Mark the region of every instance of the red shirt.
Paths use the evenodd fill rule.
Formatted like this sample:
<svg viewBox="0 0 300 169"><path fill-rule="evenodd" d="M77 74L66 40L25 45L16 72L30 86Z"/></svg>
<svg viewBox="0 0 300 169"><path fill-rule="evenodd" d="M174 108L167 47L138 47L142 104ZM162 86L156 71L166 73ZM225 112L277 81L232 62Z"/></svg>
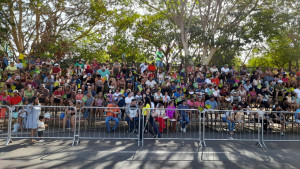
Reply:
<svg viewBox="0 0 300 169"><path fill-rule="evenodd" d="M215 78L211 80L211 82L216 84L216 86L218 86L220 82L219 78Z"/></svg>
<svg viewBox="0 0 300 169"><path fill-rule="evenodd" d="M60 68L56 67L55 66L52 70L53 72L51 73L56 74L58 73L62 70Z"/></svg>
<svg viewBox="0 0 300 169"><path fill-rule="evenodd" d="M66 93L62 90L60 91L56 90L56 92L55 90L53 94L57 96L62 96Z"/></svg>
<svg viewBox="0 0 300 169"><path fill-rule="evenodd" d="M150 71L154 72L155 70L155 66L153 65L149 65L148 67L149 71Z"/></svg>
<svg viewBox="0 0 300 169"><path fill-rule="evenodd" d="M85 73L88 74L88 73L93 74L93 70L91 69L85 69Z"/></svg>
<svg viewBox="0 0 300 169"><path fill-rule="evenodd" d="M19 104L22 100L21 96L17 95L19 96L13 97L11 97L9 102L10 102L11 105L15 105Z"/></svg>

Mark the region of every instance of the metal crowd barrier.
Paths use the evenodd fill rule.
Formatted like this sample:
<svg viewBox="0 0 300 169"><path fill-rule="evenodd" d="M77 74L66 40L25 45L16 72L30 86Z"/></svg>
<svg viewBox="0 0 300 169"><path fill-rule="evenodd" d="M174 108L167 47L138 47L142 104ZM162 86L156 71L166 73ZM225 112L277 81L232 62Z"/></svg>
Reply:
<svg viewBox="0 0 300 169"><path fill-rule="evenodd" d="M47 139L73 139L73 144L75 143L76 123L77 111L75 107L65 106L52 106L30 105L17 105L10 108L8 127L9 133L6 145L10 143L14 139L36 139L40 140ZM43 137L39 137L37 130L32 136L31 132L32 132L31 128L36 126L39 119L39 115L44 115L45 119L45 124L47 125L43 133ZM75 110L75 115L69 115L65 111L70 108Z"/></svg>
<svg viewBox="0 0 300 169"><path fill-rule="evenodd" d="M265 142L272 142L285 141L289 142L294 141L300 142L300 117L300 112L293 112L273 111L265 111L265 119L264 124L261 130L262 136L262 141L265 146ZM275 114L276 113L278 118L276 118L271 114Z"/></svg>
<svg viewBox="0 0 300 169"><path fill-rule="evenodd" d="M182 144L184 144L184 141L198 141L200 146L202 146L201 125L200 126L201 118L201 112L197 109L183 109L153 108L147 108L142 111L141 112L140 116L143 117L141 123L142 121L141 130L142 140L142 145L144 144L144 140L150 140L154 139L163 140L177 140L182 141ZM150 114L148 120L145 112L150 110L151 114L157 112L158 113L165 113L169 110L174 110L177 114L180 111L186 111L189 117L184 117L176 116L169 118L165 116L161 117L153 117L152 118Z"/></svg>
<svg viewBox="0 0 300 169"><path fill-rule="evenodd" d="M247 141L253 141L257 143L262 147L261 128L262 128L261 123L261 117L256 116L257 111L238 110L232 111L234 110L217 110L207 109L202 112L205 117L202 122L203 128L202 126L203 132L203 143L206 147L206 141L221 141L226 140ZM228 120L227 117L228 117L233 120Z"/></svg>
<svg viewBox="0 0 300 169"><path fill-rule="evenodd" d="M0 141L7 142L7 139L9 135L10 130L8 128L10 107L9 106L1 105L0 106Z"/></svg>
<svg viewBox="0 0 300 169"><path fill-rule="evenodd" d="M79 112L78 121L78 130L76 136L75 134L76 140L76 145L80 144L80 140L137 140L140 146L140 138L139 134L140 128L139 129L140 124L140 120L136 119L134 123L134 127L135 127L133 131L129 131L129 126L126 121L126 108L122 107L112 108L114 107L82 107ZM120 109L120 113L118 113L115 117L107 116L108 112L106 112L106 109ZM136 111L139 115L140 109L132 109ZM116 128L114 129L115 124Z"/></svg>

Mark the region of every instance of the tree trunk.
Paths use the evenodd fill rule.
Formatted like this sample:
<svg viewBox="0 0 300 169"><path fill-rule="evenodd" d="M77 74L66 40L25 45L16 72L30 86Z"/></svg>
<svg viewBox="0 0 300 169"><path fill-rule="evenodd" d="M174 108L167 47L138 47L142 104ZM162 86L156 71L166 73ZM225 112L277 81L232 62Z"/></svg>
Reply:
<svg viewBox="0 0 300 169"><path fill-rule="evenodd" d="M208 49L204 49L205 53L204 51L204 58L203 56L201 63L202 61L202 65L208 65L210 62L213 56L217 50L219 48L213 47L210 49L210 53L208 55L207 50Z"/></svg>

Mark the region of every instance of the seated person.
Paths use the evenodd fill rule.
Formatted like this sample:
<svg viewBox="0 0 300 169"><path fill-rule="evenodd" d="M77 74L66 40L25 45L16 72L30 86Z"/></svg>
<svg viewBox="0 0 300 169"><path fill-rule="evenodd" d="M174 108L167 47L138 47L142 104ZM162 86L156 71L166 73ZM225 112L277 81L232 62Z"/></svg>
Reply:
<svg viewBox="0 0 300 169"><path fill-rule="evenodd" d="M120 112L120 110L116 103L115 102L111 102L113 103L107 105L107 109L105 109L106 115L105 123L107 128L107 132L110 133L111 131L111 129L109 123L111 121L115 121L115 124L113 128L112 129L112 130L114 133L117 127L118 127L119 121L118 117L117 116Z"/></svg>

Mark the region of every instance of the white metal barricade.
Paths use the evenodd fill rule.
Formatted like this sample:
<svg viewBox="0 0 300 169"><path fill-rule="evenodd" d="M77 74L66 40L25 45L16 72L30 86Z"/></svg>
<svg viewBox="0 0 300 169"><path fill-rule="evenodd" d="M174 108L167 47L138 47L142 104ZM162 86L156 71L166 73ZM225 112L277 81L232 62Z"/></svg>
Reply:
<svg viewBox="0 0 300 169"><path fill-rule="evenodd" d="M266 144L263 142L273 142L284 141L288 142L295 141L299 142L300 140L300 112L293 112L273 111L265 111L264 117L265 121L265 122L262 129L261 128L262 136L262 140L264 145Z"/></svg>
<svg viewBox="0 0 300 169"><path fill-rule="evenodd" d="M9 116L10 108L9 106L1 105L0 106L0 141L6 142L5 145L7 144L8 140L8 138L7 140L10 130L8 130Z"/></svg>
<svg viewBox="0 0 300 169"><path fill-rule="evenodd" d="M77 111L76 107L64 106L52 106L30 105L17 105L10 108L9 119L8 127L9 133L6 145L14 139L38 139L38 141L52 139L72 139L73 141L72 146L75 142L75 135L77 127L76 124ZM38 128L40 115L44 116L45 129L41 132L38 130L43 130ZM70 112L72 113L65 113Z"/></svg>
<svg viewBox="0 0 300 169"><path fill-rule="evenodd" d="M235 111L231 110L219 110L207 109L203 111L204 118L203 116L202 126L203 132L203 143L206 147L206 141L217 141L226 140L247 141L253 141L257 143L262 147L261 138L261 117L256 113L259 111L236 110Z"/></svg>
<svg viewBox="0 0 300 169"><path fill-rule="evenodd" d="M79 112L78 121L78 131L76 135L76 144L80 144L80 140L137 140L139 146L140 142L139 130L140 122L139 117L134 117L132 121L128 121L126 115L126 111L130 111L123 107L82 107ZM130 110L136 111L136 114L139 115L140 109L136 108ZM130 129L130 125L133 126L133 129ZM112 114L111 110L114 112Z"/></svg>
<svg viewBox="0 0 300 169"><path fill-rule="evenodd" d="M144 143L144 139L149 140L153 139L164 140L177 140L182 141L182 144L184 144L184 141L198 141L199 145L202 146L202 136L201 132L202 132L200 123L201 121L201 112L197 109L190 109L154 108L147 108L142 110L140 117L143 117L141 123L142 123L141 128L140 134L142 137L142 146ZM174 115L168 116L169 111L173 111ZM180 111L184 111L182 116L180 115ZM147 116L148 112L151 114Z"/></svg>

